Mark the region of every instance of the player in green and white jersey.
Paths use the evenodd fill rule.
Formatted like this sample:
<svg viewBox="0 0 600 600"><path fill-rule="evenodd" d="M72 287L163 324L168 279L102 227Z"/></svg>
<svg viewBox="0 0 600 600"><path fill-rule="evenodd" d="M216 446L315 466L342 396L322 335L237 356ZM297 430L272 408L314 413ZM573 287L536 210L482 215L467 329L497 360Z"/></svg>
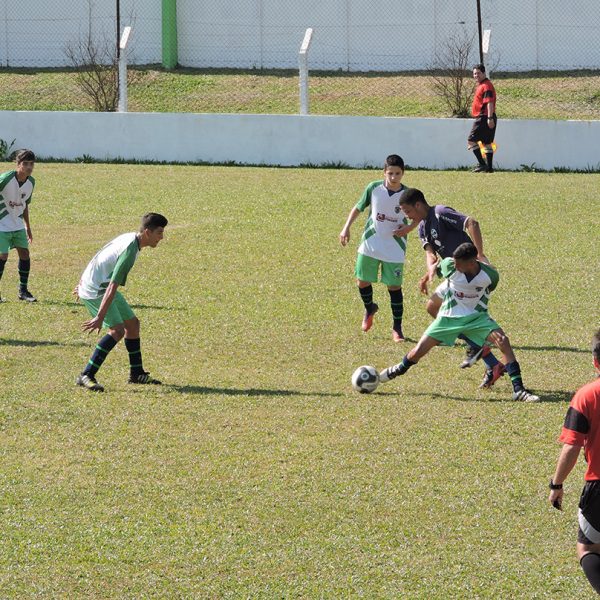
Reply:
<svg viewBox="0 0 600 600"><path fill-rule="evenodd" d="M122 234L104 246L94 257L86 267L74 292L83 302L92 317L83 323L82 330L87 331L100 331L103 325L109 331L98 343L89 361L76 380L76 384L91 391L103 391L104 389L96 380L96 374L109 353L124 336L129 357L130 367L129 383L142 384L160 384L161 382L151 377L143 368L140 339L140 322L117 287L126 285L127 277L140 251L145 247L156 247L163 238L164 230L168 222L164 216L157 213L149 213L143 216L139 231Z"/></svg>
<svg viewBox="0 0 600 600"><path fill-rule="evenodd" d="M35 179L31 176L35 163L35 155L31 150L23 149L16 154L16 169L0 174L0 280L7 262L10 249L16 248L19 258L18 267L20 282L18 299L29 302L35 302L36 298L28 291L28 283L30 271L30 258L29 245L33 240L29 214L29 208L35 183Z"/></svg>
<svg viewBox="0 0 600 600"><path fill-rule="evenodd" d="M445 278L445 285L440 291L443 295L442 305L436 318L426 330L415 348L408 352L401 362L380 372L380 382L386 382L405 373L434 347L441 344L451 346L461 334L482 348L487 344L495 344L503 354L504 366L511 379L513 390L512 400L531 402L539 401L539 397L526 390L523 384L520 367L516 359L508 338L500 327L489 315L488 306L490 294L497 286L499 279L499 274L493 267L477 260L478 249L471 243L463 243L456 248L451 257L445 258L438 265L438 273Z"/></svg>
<svg viewBox="0 0 600 600"><path fill-rule="evenodd" d="M372 327L373 318L379 307L373 300L373 290L372 283L378 282L381 271L381 282L387 285L390 298L393 319L392 336L394 341L399 342L405 340L402 328L403 308L402 283L408 232L418 224L410 225L399 203L400 194L406 188L401 182L404 172L404 160L399 156L394 154L387 157L384 164L384 179L371 182L366 188L357 204L353 207L339 236L341 246L346 246L350 239L350 229L352 224L363 211L369 208L369 215L366 222L358 253L355 270L359 292L364 305L365 311L362 323L362 329L365 333ZM402 236L398 236L396 232L400 227L405 230Z"/></svg>

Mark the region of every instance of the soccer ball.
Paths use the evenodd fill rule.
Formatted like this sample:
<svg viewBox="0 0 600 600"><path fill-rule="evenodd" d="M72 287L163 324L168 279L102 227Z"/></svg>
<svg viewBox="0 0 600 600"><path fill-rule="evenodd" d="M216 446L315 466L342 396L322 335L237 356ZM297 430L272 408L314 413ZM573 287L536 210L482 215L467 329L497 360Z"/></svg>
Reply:
<svg viewBox="0 0 600 600"><path fill-rule="evenodd" d="M376 369L371 366L361 366L354 371L351 379L353 388L360 393L371 393L379 386L379 375Z"/></svg>

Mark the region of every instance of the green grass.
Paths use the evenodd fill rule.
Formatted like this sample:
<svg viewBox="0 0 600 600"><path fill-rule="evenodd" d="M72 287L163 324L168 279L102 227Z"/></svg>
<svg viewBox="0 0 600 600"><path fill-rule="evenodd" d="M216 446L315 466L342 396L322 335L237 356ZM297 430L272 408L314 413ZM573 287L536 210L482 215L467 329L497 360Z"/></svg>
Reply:
<svg viewBox="0 0 600 600"><path fill-rule="evenodd" d="M260 113L296 114L299 110L298 72L290 70L251 70L181 69L165 71L157 67L148 66L129 69L129 110L137 112ZM336 115L446 117L452 113L434 93L430 79L422 73L356 73L315 71L310 74L310 110L313 114ZM600 71L576 71L575 72L499 73L493 75L498 94L498 111L500 118L600 119ZM65 70L0 69L0 110L93 110L93 104L79 91L74 71Z"/></svg>
<svg viewBox="0 0 600 600"><path fill-rule="evenodd" d="M32 218L34 238L31 288L40 301L30 306L16 301L16 258L12 253L0 287L8 301L0 306L0 425L1 489L0 584L2 598L296 598L354 597L375 598L581 598L590 594L574 554L577 504L584 466L580 463L567 483L563 514L547 506L547 484L560 448L556 442L571 392L593 377L588 340L598 323L597 224L599 175L500 173L484 180L464 172L407 172L405 183L422 188L432 202L445 202L477 217L482 225L488 255L501 271L501 283L492 298L492 313L511 337L528 386L543 396L540 405L513 404L505 378L488 393L476 390L483 369L458 370L462 349L437 349L404 377L368 396L353 393L348 382L353 368L366 363L381 368L399 360L412 344L393 344L387 293L379 284L374 291L382 308L369 335L360 334L361 304L351 275L362 222L354 224L351 247L342 248L336 239L349 210L367 183L380 175L376 171L121 165L37 164ZM149 210L164 212L171 220L159 248L143 250L124 290L141 320L145 366L166 385L150 389L127 386L127 354L119 344L98 375L108 392L97 396L74 387L74 378L87 360L96 338L79 331L86 314L69 295L86 263L104 242L137 226L138 216ZM423 254L415 237L410 240L405 285L405 332L414 342L429 322L415 285L424 268Z"/></svg>

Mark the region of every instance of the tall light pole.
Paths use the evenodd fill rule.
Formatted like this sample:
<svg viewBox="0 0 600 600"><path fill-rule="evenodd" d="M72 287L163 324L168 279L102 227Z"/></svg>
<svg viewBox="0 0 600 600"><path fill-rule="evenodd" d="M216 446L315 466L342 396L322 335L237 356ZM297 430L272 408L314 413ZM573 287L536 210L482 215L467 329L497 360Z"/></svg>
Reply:
<svg viewBox="0 0 600 600"><path fill-rule="evenodd" d="M120 38L121 34L120 27L120 0L116 0L116 57L118 62L120 55Z"/></svg>
<svg viewBox="0 0 600 600"><path fill-rule="evenodd" d="M480 64L484 64L483 44L482 40L483 36L482 30L482 26L481 7L480 0L477 0L477 9L478 31L479 50Z"/></svg>

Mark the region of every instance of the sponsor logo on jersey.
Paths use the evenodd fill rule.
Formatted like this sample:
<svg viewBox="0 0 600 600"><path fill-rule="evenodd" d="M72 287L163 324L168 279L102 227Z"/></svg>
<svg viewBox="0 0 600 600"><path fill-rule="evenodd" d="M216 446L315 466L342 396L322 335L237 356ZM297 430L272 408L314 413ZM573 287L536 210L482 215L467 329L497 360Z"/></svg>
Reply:
<svg viewBox="0 0 600 600"><path fill-rule="evenodd" d="M9 201L9 203L8 203L11 208L22 206L24 206L24 204L23 202L15 201Z"/></svg>
<svg viewBox="0 0 600 600"><path fill-rule="evenodd" d="M471 294L467 294L463 292L457 291L455 291L455 297L460 299L471 298L479 298L479 296L477 295Z"/></svg>
<svg viewBox="0 0 600 600"><path fill-rule="evenodd" d="M387 216L383 213L377 213L376 218L377 222L391 221L389 222L397 223L398 219L392 218Z"/></svg>

